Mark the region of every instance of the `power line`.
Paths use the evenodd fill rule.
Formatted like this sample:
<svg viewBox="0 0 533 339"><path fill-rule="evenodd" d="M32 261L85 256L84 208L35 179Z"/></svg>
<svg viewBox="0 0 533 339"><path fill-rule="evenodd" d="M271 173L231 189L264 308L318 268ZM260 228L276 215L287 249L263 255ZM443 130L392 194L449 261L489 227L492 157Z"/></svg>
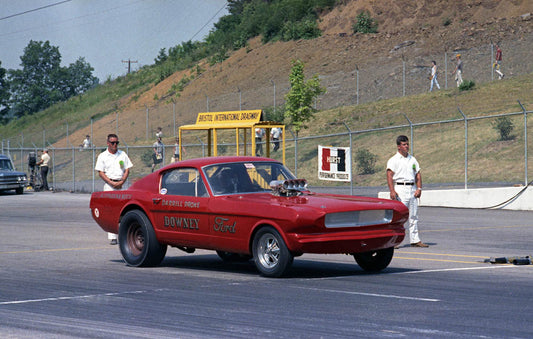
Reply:
<svg viewBox="0 0 533 339"><path fill-rule="evenodd" d="M4 17L0 18L0 20L4 20L10 18L18 16L32 12L47 8L62 4L68 2L73 1L71 0L65 0L63 1L62 1L44 6L37 8L14 14Z"/></svg>
<svg viewBox="0 0 533 339"><path fill-rule="evenodd" d="M192 41L196 35L197 35L213 20L226 6L226 4L223 5L215 14L191 37L190 41Z"/></svg>

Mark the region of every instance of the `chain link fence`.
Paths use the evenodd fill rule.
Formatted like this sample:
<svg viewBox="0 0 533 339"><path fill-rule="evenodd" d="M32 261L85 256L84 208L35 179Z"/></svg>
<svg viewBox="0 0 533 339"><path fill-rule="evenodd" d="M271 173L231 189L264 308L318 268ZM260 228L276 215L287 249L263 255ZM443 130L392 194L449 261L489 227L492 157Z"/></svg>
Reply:
<svg viewBox="0 0 533 339"><path fill-rule="evenodd" d="M412 123L406 114L406 124L363 130L353 130L345 123L332 123L329 129L335 133L297 138L288 130L291 135L286 135L286 164L298 177L307 178L311 185L338 186L338 183L319 181L317 177L318 156L317 145L323 145L343 147L351 146L352 172L352 182L343 184L353 186L365 186L380 179L385 185L385 162L395 151L395 137L400 134L407 135L411 141L411 151L417 158L422 166L426 183L464 183L465 190L472 183L504 182L511 184L527 185L529 178L528 150L532 147L532 128L528 126L528 114L533 113L520 104L522 108L521 112L472 117L467 117L458 109L463 118L420 123ZM98 154L105 150L106 145L97 145L85 150L81 146L71 147L55 148L48 144L52 164L49 179L50 186L57 190L77 192L90 192L102 190L103 184L95 172L94 168ZM134 165L128 184L152 172L152 146L131 146L121 139L121 149L128 153ZM9 141L2 141L2 153L10 155L19 170L29 171L28 162L28 152L38 152L41 148L12 146ZM204 157L208 154L206 140L196 133L184 137L184 158ZM372 174L360 175L361 169L357 162L358 156L357 151L366 148L375 158L375 166ZM218 149L219 155L236 155L236 144L227 140L235 140L230 131L220 131L218 137L221 142ZM501 139L494 127L496 122L503 117L514 127L508 140ZM174 145L165 145L163 165L169 164L174 153ZM432 140L431 144L421 148L417 147L420 140ZM282 157L281 151L275 152L271 151L271 157L280 161ZM442 151L452 155L447 163L442 162ZM470 139L468 134L477 135L475 140ZM244 145L240 144L240 150L244 149ZM486 169L499 169L492 172ZM251 143L246 147L251 150Z"/></svg>

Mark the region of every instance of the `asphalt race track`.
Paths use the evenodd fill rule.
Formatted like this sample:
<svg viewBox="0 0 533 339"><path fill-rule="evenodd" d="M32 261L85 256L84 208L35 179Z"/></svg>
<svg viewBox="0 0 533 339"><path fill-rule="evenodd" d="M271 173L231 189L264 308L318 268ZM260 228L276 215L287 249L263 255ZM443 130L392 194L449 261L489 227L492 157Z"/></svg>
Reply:
<svg viewBox="0 0 533 339"><path fill-rule="evenodd" d="M89 194L40 192L21 195L0 194L0 338L311 338L533 338L533 265L491 264L483 261L492 257L528 256L533 254L533 212L421 208L421 239L431 245L428 249L417 249L405 246L397 250L390 266L379 275L362 272L350 255L306 255L296 258L289 276L281 279L262 278L251 263L223 263L214 252L198 251L192 255L170 248L161 266L153 268L131 268L123 263L117 246L109 245L106 234L93 221L89 212Z"/></svg>

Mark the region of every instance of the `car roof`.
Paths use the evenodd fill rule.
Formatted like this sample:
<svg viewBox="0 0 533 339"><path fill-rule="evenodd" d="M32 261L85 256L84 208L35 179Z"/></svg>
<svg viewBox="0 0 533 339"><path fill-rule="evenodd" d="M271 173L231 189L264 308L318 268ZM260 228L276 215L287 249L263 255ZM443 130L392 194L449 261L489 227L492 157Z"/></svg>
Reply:
<svg viewBox="0 0 533 339"><path fill-rule="evenodd" d="M218 156L216 157L209 157L190 159L180 161L175 163L176 164L181 167L191 166L192 167L200 167L217 164L236 162L275 162L280 163L277 160L268 158L251 156Z"/></svg>

